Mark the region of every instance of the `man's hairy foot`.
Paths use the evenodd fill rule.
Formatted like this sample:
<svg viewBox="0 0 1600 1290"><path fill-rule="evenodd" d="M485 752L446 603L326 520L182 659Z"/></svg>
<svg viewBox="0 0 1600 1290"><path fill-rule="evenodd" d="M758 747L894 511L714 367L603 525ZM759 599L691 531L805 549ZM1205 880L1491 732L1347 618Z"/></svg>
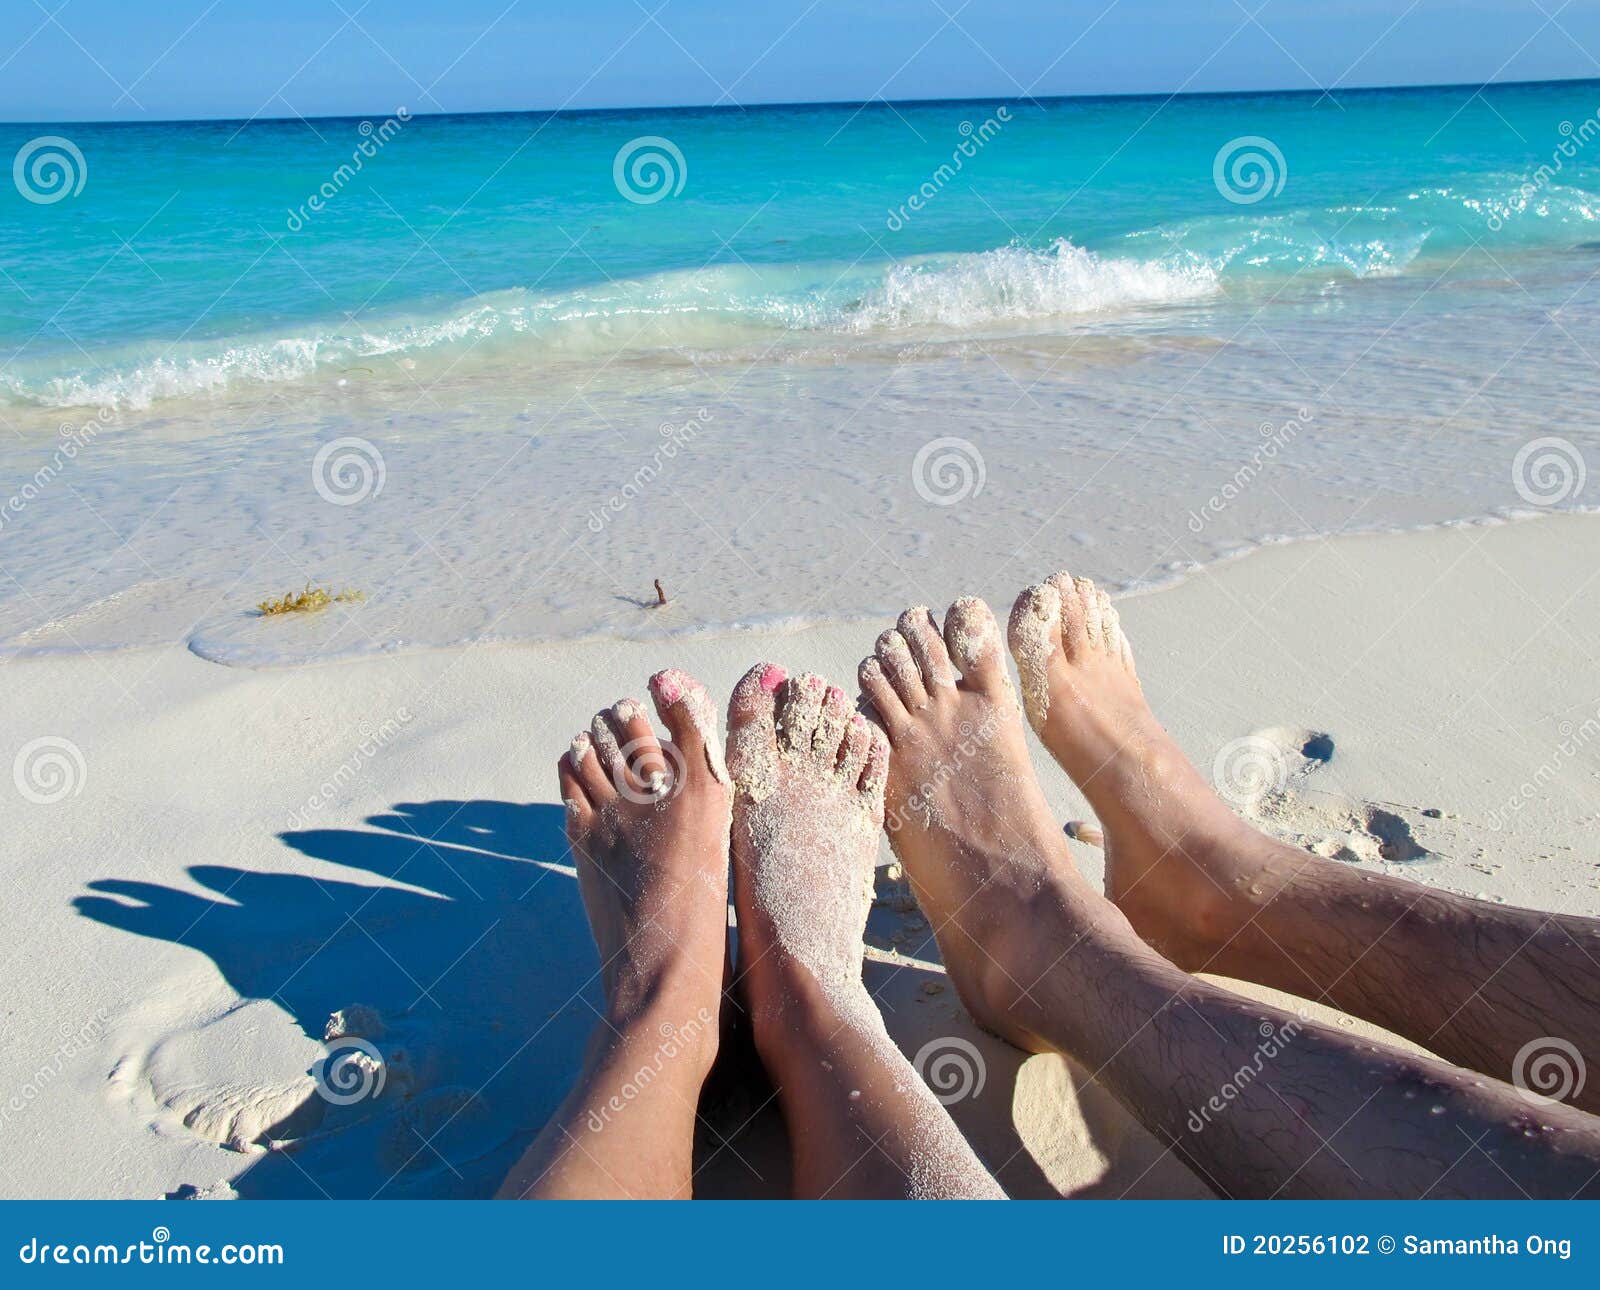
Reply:
<svg viewBox="0 0 1600 1290"><path fill-rule="evenodd" d="M941 633L927 608L908 609L877 641L875 654L859 665L859 684L888 733L891 750L886 816L889 838L933 927L943 960L967 1008L982 1025L1022 1047L1034 1047L1029 988L1063 956L1104 938L1132 938L1125 921L1081 880L1034 775L995 620L984 601L966 596L949 607Z"/></svg>
<svg viewBox="0 0 1600 1290"><path fill-rule="evenodd" d="M1023 591L1013 606L1009 627L1010 646L1019 668L1026 714L1038 737L1087 798L1106 833L1107 892L1144 939L1183 967L1201 967L1248 915L1251 889L1261 896L1256 860L1265 841L1230 810L1158 722L1146 702L1135 671L1131 648L1106 593L1090 581L1062 573Z"/></svg>
<svg viewBox="0 0 1600 1290"><path fill-rule="evenodd" d="M600 955L609 1022L620 1033L647 1021L654 1027L672 1027L695 1039L695 1050L709 1069L716 1048L717 1026L705 1022L719 1013L727 949L727 858L732 796L709 695L698 681L675 669L659 673L649 682L656 711L672 737L660 742L641 703L627 698L596 714L588 730L577 735L559 765L561 792L567 811L567 836L575 857L582 895Z"/></svg>

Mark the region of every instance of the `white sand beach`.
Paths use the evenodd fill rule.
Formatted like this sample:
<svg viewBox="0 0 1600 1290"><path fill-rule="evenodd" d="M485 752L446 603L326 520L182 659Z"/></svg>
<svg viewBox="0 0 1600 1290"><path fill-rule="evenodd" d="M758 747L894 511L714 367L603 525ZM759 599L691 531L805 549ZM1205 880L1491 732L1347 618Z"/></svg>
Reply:
<svg viewBox="0 0 1600 1290"><path fill-rule="evenodd" d="M852 684L875 629L843 623L786 631L425 651L265 670L218 666L181 647L8 659L0 747L17 760L6 790L4 1043L0 1045L0 1192L9 1197L304 1196L487 1196L566 1091L598 1001L594 956L563 840L553 763L588 717L669 663L690 670L723 698L745 667L764 656ZM1287 751L1287 786L1244 807L1268 828L1326 855L1461 893L1554 911L1600 915L1600 862L1590 841L1600 809L1599 518L1572 516L1275 546L1119 603L1152 707L1204 769L1233 741L1255 735ZM974 1028L944 980L925 921L882 870L866 978L907 1055L957 1038L979 1055L981 1072L950 1111L1013 1196L1196 1196L1207 1190L1071 1062L1021 1054ZM756 1074L733 1063L706 1103L699 1186L706 1195L782 1195L781 1126ZM382 1093L337 1105L319 1094L309 1073L332 1014L343 1012L343 1029L382 1053ZM930 558L924 586L887 581L885 601L943 606L968 587L943 584ZM1036 745L1042 781L1061 821L1087 817L1081 798ZM1098 884L1101 854L1078 843L1076 862Z"/></svg>

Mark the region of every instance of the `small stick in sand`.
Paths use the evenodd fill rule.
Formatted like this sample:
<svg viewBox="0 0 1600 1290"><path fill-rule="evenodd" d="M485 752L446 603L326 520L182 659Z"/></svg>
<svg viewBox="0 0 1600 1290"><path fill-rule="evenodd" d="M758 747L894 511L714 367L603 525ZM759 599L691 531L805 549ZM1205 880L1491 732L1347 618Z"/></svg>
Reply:
<svg viewBox="0 0 1600 1290"><path fill-rule="evenodd" d="M1097 848L1104 849L1104 838L1100 829L1094 824L1084 821L1069 821L1064 827L1064 831L1069 838L1080 841Z"/></svg>
<svg viewBox="0 0 1600 1290"><path fill-rule="evenodd" d="M657 607L667 606L668 602L668 598L659 579L654 579L653 584L658 598Z"/></svg>

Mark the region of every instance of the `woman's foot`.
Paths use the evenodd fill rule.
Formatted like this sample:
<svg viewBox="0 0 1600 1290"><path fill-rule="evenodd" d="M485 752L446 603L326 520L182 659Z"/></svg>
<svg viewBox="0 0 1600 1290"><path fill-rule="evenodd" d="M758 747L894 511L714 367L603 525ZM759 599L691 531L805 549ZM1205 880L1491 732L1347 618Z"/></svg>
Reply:
<svg viewBox="0 0 1600 1290"><path fill-rule="evenodd" d="M732 848L740 953L739 972L745 983L759 1042L771 1013L819 997L835 1010L876 1012L862 985L863 933L872 898L888 756L887 743L852 706L844 692L809 673L791 678L774 663L753 668L735 687L730 708L727 762L735 785Z"/></svg>
<svg viewBox="0 0 1600 1290"><path fill-rule="evenodd" d="M736 686L730 707L728 761L735 785L732 843L740 982L749 1006L757 1048L777 1090L793 1146L796 1195L814 1197L999 1197L1001 1193L928 1088L893 1043L862 980L863 934L872 899L889 757L887 740L853 709L845 692L808 673L790 679L776 664L753 668Z"/></svg>
<svg viewBox="0 0 1600 1290"><path fill-rule="evenodd" d="M715 1053L727 947L727 868L732 796L709 695L699 682L674 668L650 678L655 708L671 739L659 741L641 704L628 698L595 715L589 729L575 737L559 768L562 797L567 809L567 835L576 858L581 892L599 951L609 1024L619 1033L644 1024L646 1030L692 1032L694 1054L709 1069Z"/></svg>
<svg viewBox="0 0 1600 1290"><path fill-rule="evenodd" d="M1232 813L1158 722L1144 699L1129 644L1107 594L1088 580L1059 573L1018 596L1009 622L1010 645L1019 669L1026 713L1040 740L1086 796L1107 837L1107 892L1144 939L1181 966L1199 968L1233 935L1275 885L1261 860L1272 844Z"/></svg>
<svg viewBox="0 0 1600 1290"><path fill-rule="evenodd" d="M891 750L886 817L890 839L939 942L941 956L967 1008L982 1025L1023 1048L1039 1048L1032 984L1063 957L1096 944L1133 940L1125 921L1082 881L1034 775L995 620L984 601L965 596L950 607L941 633L926 608L909 609L878 639L875 654L860 664L859 683L888 733Z"/></svg>

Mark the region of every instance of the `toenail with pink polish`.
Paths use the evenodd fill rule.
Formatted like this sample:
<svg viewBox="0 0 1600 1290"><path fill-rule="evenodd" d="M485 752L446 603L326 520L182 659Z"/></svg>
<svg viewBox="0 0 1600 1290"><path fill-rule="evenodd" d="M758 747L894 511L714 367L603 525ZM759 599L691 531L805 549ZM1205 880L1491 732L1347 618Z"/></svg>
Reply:
<svg viewBox="0 0 1600 1290"><path fill-rule="evenodd" d="M774 692L787 678L786 670L777 664L767 664L760 673L759 682L762 690L770 694Z"/></svg>

